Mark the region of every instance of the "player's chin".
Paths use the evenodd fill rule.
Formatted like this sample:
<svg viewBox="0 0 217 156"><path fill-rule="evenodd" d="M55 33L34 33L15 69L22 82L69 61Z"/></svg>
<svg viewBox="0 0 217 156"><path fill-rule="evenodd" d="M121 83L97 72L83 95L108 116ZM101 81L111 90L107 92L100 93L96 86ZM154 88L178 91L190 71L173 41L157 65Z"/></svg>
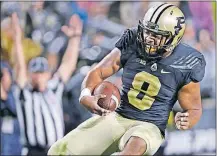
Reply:
<svg viewBox="0 0 217 156"><path fill-rule="evenodd" d="M157 54L156 53L156 50L158 49L155 48L151 48L150 50L150 54L153 55Z"/></svg>
<svg viewBox="0 0 217 156"><path fill-rule="evenodd" d="M180 129L183 130L188 130L190 128L187 126L180 126Z"/></svg>
<svg viewBox="0 0 217 156"><path fill-rule="evenodd" d="M148 48L148 47L145 49L146 53L153 55L155 55L157 50L157 48L155 46L154 48L152 44L151 47Z"/></svg>

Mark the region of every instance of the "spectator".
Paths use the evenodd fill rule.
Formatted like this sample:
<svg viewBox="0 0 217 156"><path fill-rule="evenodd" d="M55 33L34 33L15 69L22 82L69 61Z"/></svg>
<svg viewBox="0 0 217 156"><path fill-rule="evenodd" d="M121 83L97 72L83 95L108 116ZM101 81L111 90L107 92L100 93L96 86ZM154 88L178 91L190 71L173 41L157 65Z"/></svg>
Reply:
<svg viewBox="0 0 217 156"><path fill-rule="evenodd" d="M194 26L191 19L186 19L186 24L185 33L183 37L182 42L183 42L193 47L195 47L197 43L196 37L196 33L194 27Z"/></svg>
<svg viewBox="0 0 217 156"><path fill-rule="evenodd" d="M180 1L179 8L180 6L180 8L184 13L186 19L188 19L192 18L192 16L189 6L189 2L187 1Z"/></svg>
<svg viewBox="0 0 217 156"><path fill-rule="evenodd" d="M149 2L148 1L145 1L141 2L121 2L120 5L120 14L122 23L128 27L135 27L138 22L138 21L142 19L145 13L148 9ZM132 20L129 20L130 19Z"/></svg>
<svg viewBox="0 0 217 156"><path fill-rule="evenodd" d="M32 2L32 6L28 9L26 21L27 21L28 25L26 28L26 35L31 38L36 42L40 44L43 49L41 57L42 56L47 57L49 65L49 67L53 72L56 71L59 63L59 59L58 58L62 56L64 51L62 50L66 48L67 42L67 38L63 32L61 30L61 25L62 25L68 22L72 13L71 2L51 2L53 3L46 1L38 1L36 2Z"/></svg>
<svg viewBox="0 0 217 156"><path fill-rule="evenodd" d="M65 126L66 124L65 134L66 134L77 127L80 123L86 120L92 116L92 115L85 107L81 106L78 99L79 99L80 94L79 90L81 90L81 85L83 80L90 68L89 66L84 66L79 70L77 70L77 71L69 81L66 86L65 89L63 98L64 112Z"/></svg>
<svg viewBox="0 0 217 156"><path fill-rule="evenodd" d="M71 2L71 5L73 13L74 13L78 14L82 21L83 21L84 25L85 25L88 19L88 15L87 10L85 7L85 6L82 5L82 3L86 3L87 5L87 2L81 2L77 1L79 2Z"/></svg>
<svg viewBox="0 0 217 156"><path fill-rule="evenodd" d="M121 34L125 29L126 27L120 24L115 23L108 19L108 13L110 6L112 2L100 2L92 4L95 5L94 7L92 6L89 11L88 14L89 15L88 20L87 26L91 28L96 28L98 31L95 32L102 31L106 32L112 35L121 35Z"/></svg>
<svg viewBox="0 0 217 156"><path fill-rule="evenodd" d="M215 53L215 44L211 39L211 37L208 30L207 30L204 29L199 32L199 44L196 46L198 50L202 52L206 61L206 71L204 77L204 78L201 82L201 94L203 98L210 97L214 98L215 96Z"/></svg>
<svg viewBox="0 0 217 156"><path fill-rule="evenodd" d="M1 61L1 78L0 82L1 92L1 138L1 155L20 155L21 153L20 135L19 126L19 122L18 124L16 109L14 97L12 91L12 71L9 65L6 61Z"/></svg>
<svg viewBox="0 0 217 156"><path fill-rule="evenodd" d="M110 6L112 2L93 2L88 8L88 21L86 27L88 27L88 29L86 29L85 34L82 40L82 42L86 42L82 44L83 49L81 52L81 56L94 56L94 58L92 58L95 62L100 60L113 48L115 43L118 39L120 34L124 31L126 27L120 24L111 21L108 17L108 13ZM83 5L83 8L85 3L84 2L81 6ZM88 49L90 48L90 50L85 50L85 49L89 48ZM93 46L92 48L89 47Z"/></svg>
<svg viewBox="0 0 217 156"><path fill-rule="evenodd" d="M64 134L63 112L62 109L62 96L64 85L68 80L75 69L77 60L80 40L80 38L82 31L82 23L77 15L73 15L70 20L69 26L63 26L62 30L69 39L68 45L61 64L59 68L55 74L52 74L49 68L48 63L46 59L42 57L38 57L31 60L28 66L29 77L27 74L27 69L25 64L21 42L21 32L16 14L12 15L15 34L14 38L16 49L15 51L17 59L16 70L16 82L17 84L15 92L15 96L16 100L19 123L22 130L22 142L23 146L22 155L47 155L47 150L57 139L61 138Z"/></svg>
<svg viewBox="0 0 217 156"><path fill-rule="evenodd" d="M189 1L189 7L192 15L192 19L194 24L194 28L196 29L197 34L197 38L199 38L199 31L202 29L207 29L210 34L213 35L214 33L214 26L212 14L212 7L211 2L197 2ZM215 36L211 36L212 40L214 37Z"/></svg>
<svg viewBox="0 0 217 156"><path fill-rule="evenodd" d="M11 21L11 17L5 17L1 23L1 46L3 50L3 52L1 51L5 57L4 59L6 60L13 66L15 62L15 59L13 55L13 50L14 44L12 26L13 26ZM30 59L34 58L35 57L40 55L42 50L39 44L35 43L35 42L28 38L26 38L25 39L24 34L22 30L22 41L23 50L25 58L25 62L28 63Z"/></svg>

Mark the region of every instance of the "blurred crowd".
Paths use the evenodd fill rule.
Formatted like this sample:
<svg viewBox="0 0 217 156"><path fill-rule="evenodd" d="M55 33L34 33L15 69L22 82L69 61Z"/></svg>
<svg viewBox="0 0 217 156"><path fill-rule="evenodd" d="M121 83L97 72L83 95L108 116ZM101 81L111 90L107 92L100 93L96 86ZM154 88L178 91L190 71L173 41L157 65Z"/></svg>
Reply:
<svg viewBox="0 0 217 156"><path fill-rule="evenodd" d="M17 114L15 101L16 98L13 92L13 88L15 84L15 80L17 75L16 70L16 63L18 59L16 55L14 55L13 50L17 43L13 29L14 26L11 18L14 11L17 15L21 29L21 38L20 46L22 47L25 63L28 64L35 58L42 57L47 59L48 66L51 73L56 73L60 66L69 42L69 38L62 29L62 25L68 25L73 14L77 14L82 22L83 26L78 52L78 56L75 63L76 67L72 72L64 85L63 93L61 98L62 102L63 116L65 134L72 130L79 124L93 115L79 104L78 100L80 93L81 84L88 71L93 67L114 48L115 43L126 28L137 26L140 18L141 20L149 7L161 2L142 1L138 2L122 1L86 2L82 1L64 2L39 1L37 2L1 2L1 95L1 101L7 103L5 106L1 105L1 131L2 135L1 140L1 151L3 155L9 154L16 155L21 154L22 144L22 135L20 135L19 123L17 119ZM203 54L206 60L206 72L203 80L201 83L201 94L202 98L215 98L215 30L216 26L215 15L215 2L197 2L178 1L174 2L169 2L179 6L184 13L186 18L187 27L182 42L186 43L195 48ZM116 74L108 79L119 87L121 86L121 70ZM6 143L9 140L13 141Z"/></svg>

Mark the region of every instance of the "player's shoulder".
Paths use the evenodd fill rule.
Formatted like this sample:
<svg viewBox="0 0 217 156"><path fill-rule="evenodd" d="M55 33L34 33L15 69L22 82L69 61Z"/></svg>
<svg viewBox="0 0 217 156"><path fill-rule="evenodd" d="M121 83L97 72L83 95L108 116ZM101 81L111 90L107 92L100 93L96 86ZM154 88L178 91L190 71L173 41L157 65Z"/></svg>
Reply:
<svg viewBox="0 0 217 156"><path fill-rule="evenodd" d="M174 68L180 69L182 71L188 71L193 69L198 66L205 66L206 64L203 54L194 48L186 44L182 43L180 43L175 49L173 53L174 53L172 58L172 62L170 66Z"/></svg>
<svg viewBox="0 0 217 156"><path fill-rule="evenodd" d="M123 33L124 38L125 37L129 37L130 39L134 39L137 35L137 27L130 27L132 28L127 28Z"/></svg>
<svg viewBox="0 0 217 156"><path fill-rule="evenodd" d="M133 27L135 28L130 28L125 30L120 38L115 45L115 47L119 49L121 52L121 63L123 67L129 59L130 57L131 59L131 57L136 55L137 48L136 44L137 32L137 28Z"/></svg>
<svg viewBox="0 0 217 156"><path fill-rule="evenodd" d="M122 51L124 48L124 50L130 48L128 47L133 47L131 46L135 45L135 43L137 36L137 28L135 27L130 28L126 29L116 43L115 46L116 47Z"/></svg>
<svg viewBox="0 0 217 156"><path fill-rule="evenodd" d="M175 50L175 53L176 51L179 55L183 55L183 57L190 56L188 55L198 57L203 57L202 53L200 52L196 49L189 45L184 43L180 43Z"/></svg>

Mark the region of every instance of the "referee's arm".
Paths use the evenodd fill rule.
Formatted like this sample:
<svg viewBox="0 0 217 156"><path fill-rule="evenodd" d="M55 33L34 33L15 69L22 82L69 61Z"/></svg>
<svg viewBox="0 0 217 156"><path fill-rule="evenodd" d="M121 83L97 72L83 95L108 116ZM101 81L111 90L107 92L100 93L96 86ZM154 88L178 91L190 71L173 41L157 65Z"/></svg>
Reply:
<svg viewBox="0 0 217 156"><path fill-rule="evenodd" d="M77 15L73 15L70 20L69 22L69 26L64 26L63 25L62 30L65 34L65 35L69 37L68 45L64 55L60 66L57 72L63 82L66 83L69 79L72 73L75 71L78 57L79 53L79 48L81 37L83 26L83 24L79 17Z"/></svg>
<svg viewBox="0 0 217 156"><path fill-rule="evenodd" d="M13 49L14 59L16 59L15 63L16 81L20 88L24 88L26 84L28 79L27 78L27 69L24 57L22 43L22 32L20 27L19 20L16 13L13 13L12 16L12 24L14 35L13 34L14 44Z"/></svg>

